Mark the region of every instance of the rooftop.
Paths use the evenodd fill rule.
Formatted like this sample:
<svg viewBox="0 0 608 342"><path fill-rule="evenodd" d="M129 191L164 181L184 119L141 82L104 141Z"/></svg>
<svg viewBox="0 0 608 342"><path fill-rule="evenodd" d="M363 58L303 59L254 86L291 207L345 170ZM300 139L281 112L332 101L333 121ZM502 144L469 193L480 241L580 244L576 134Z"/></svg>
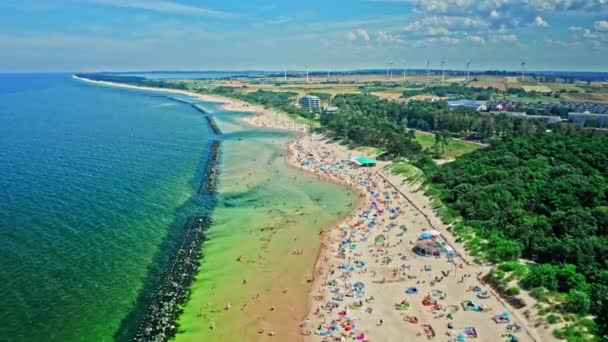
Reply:
<svg viewBox="0 0 608 342"><path fill-rule="evenodd" d="M353 159L353 162L360 166L372 166L376 165L376 161L369 158L363 157L358 157Z"/></svg>

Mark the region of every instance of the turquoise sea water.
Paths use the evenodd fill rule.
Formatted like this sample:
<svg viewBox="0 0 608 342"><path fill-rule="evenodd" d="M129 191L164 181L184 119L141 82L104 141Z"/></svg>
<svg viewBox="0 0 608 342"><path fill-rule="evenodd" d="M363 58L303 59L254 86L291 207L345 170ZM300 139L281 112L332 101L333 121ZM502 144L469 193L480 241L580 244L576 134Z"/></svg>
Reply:
<svg viewBox="0 0 608 342"><path fill-rule="evenodd" d="M131 312L144 283L153 279L171 246L173 233L181 228L187 215L211 209L214 200L196 195L211 135L204 118L195 110L159 94L91 85L71 79L70 75L0 75L0 341L111 341L119 330L132 327L133 322L123 321Z"/></svg>
<svg viewBox="0 0 608 342"><path fill-rule="evenodd" d="M209 231L210 240L205 242L204 261L191 300L185 307L198 313L200 303L215 300L215 283L236 272L260 274L260 286L265 286L266 275L301 278L299 269L309 270L314 260L300 259L289 261L296 236L310 246L317 246L318 230L346 212L352 195L339 186L320 182L311 175L293 169L284 162L282 145L293 136L289 133L256 128L242 123L243 113L226 112L213 103L200 102L186 96L95 85L76 80L65 74L0 75L0 341L99 341L128 340L136 330L163 269L179 237L188 216L209 213L218 221ZM211 141L220 138L224 142L218 195L198 195ZM267 253L273 256L251 268L239 270L240 264L232 262L245 246L256 248L255 255ZM195 103L214 115L225 134L220 137L214 135L202 114L187 103L179 102L175 98ZM191 340L200 340L200 324L186 317L183 327ZM272 225L271 237L260 236Z"/></svg>

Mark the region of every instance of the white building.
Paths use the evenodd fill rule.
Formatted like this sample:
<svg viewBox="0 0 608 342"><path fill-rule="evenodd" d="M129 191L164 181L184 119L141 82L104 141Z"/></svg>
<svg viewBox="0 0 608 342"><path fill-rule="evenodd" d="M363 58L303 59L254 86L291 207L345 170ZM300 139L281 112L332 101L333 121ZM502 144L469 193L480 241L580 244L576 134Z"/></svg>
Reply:
<svg viewBox="0 0 608 342"><path fill-rule="evenodd" d="M497 115L504 115L511 118L533 119L537 120L541 120L548 124L560 122L562 121L561 117L557 116L539 115L527 115L526 112L519 112L497 111L492 111L488 114Z"/></svg>
<svg viewBox="0 0 608 342"><path fill-rule="evenodd" d="M486 111L487 109L487 101L482 101L462 100L458 100L456 101L447 101L447 105L449 110L453 110L459 108L467 108L478 111Z"/></svg>
<svg viewBox="0 0 608 342"><path fill-rule="evenodd" d="M316 112L321 110L321 102L319 97L311 95L307 95L300 98L299 102L302 108L309 111L310 112Z"/></svg>
<svg viewBox="0 0 608 342"><path fill-rule="evenodd" d="M339 111L339 109L338 107L334 107L330 106L328 107L324 107L322 110L323 113L326 114L330 114L335 113Z"/></svg>

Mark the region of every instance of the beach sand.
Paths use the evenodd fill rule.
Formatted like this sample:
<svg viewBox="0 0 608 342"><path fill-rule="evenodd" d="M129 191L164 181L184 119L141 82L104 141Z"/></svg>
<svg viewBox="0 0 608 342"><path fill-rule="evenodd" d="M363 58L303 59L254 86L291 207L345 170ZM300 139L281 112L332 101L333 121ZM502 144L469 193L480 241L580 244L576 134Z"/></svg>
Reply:
<svg viewBox="0 0 608 342"><path fill-rule="evenodd" d="M292 341L294 335L291 329L298 330L303 341L343 341L347 340L380 341L407 341L434 338L457 341L462 334L475 332L478 341L506 341L510 329L521 328L514 335L520 341L553 341L557 340L546 330L536 329L524 313L531 309L532 303L519 310L512 308L496 295L481 279L489 270L489 266L476 265L450 233L431 208L430 202L415 185L404 183L400 177L383 172L383 162L372 168L359 168L349 163L350 158L363 155L320 135L305 134L308 130L306 126L295 124L285 115L240 101L182 91L150 88L149 90L169 91L197 97L204 101L223 102L226 110L256 113L244 120L253 125L278 129L292 130L302 133L299 139L288 145L289 162L296 167L313 173L320 178L348 186L359 194L360 204L345 221L324 231L308 299L308 312L299 313L292 311L285 315L274 315L274 325L287 325L287 337L261 324L259 340ZM455 256L449 260L445 257L427 257L418 255L413 250L422 232L437 229L441 233L435 240L453 248ZM510 324L497 324L492 320L496 316L509 316ZM464 301L471 301L479 311L464 310ZM415 293L406 293L406 289L415 289ZM111 83L93 81L101 84L116 85ZM147 89L125 85L118 85L132 88Z"/></svg>
<svg viewBox="0 0 608 342"><path fill-rule="evenodd" d="M536 329L525 313L533 306L530 300L523 309L512 308L480 279L490 271L490 266L476 265L433 211L430 201L416 185L403 182L403 178L385 172L381 161L375 168L360 168L352 165L348 160L361 154L322 136L313 134L303 136L289 146L290 163L322 178L348 186L359 193L363 205L355 210L348 219L324 233L320 254L316 264L313 284L309 299L309 311L300 324L304 341L337 341L354 339L372 341L408 341L435 336L440 339L459 341L459 335L475 332L479 341L506 341L511 333L520 341L556 341L548 330ZM441 233L435 240L454 249L454 258L420 256L413 250L423 232L437 229ZM273 127L278 114L259 113L246 121L266 127ZM464 301L471 301L479 311L464 310ZM508 317L510 323L495 323L494 316ZM416 290L415 294L405 293L410 287ZM286 127L280 121L277 126Z"/></svg>

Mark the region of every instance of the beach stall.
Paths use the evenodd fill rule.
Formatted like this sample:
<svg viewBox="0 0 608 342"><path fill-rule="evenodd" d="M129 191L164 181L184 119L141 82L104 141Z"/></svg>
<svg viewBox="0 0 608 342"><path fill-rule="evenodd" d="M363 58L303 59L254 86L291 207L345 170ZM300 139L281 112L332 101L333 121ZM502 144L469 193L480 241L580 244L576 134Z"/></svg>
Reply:
<svg viewBox="0 0 608 342"><path fill-rule="evenodd" d="M369 158L363 157L352 158L351 162L358 166L363 167L371 167L376 166L376 161Z"/></svg>
<svg viewBox="0 0 608 342"><path fill-rule="evenodd" d="M425 239L427 240L421 240L416 244L415 251L418 255L425 256L440 256L442 251L442 244L437 241L431 240Z"/></svg>

